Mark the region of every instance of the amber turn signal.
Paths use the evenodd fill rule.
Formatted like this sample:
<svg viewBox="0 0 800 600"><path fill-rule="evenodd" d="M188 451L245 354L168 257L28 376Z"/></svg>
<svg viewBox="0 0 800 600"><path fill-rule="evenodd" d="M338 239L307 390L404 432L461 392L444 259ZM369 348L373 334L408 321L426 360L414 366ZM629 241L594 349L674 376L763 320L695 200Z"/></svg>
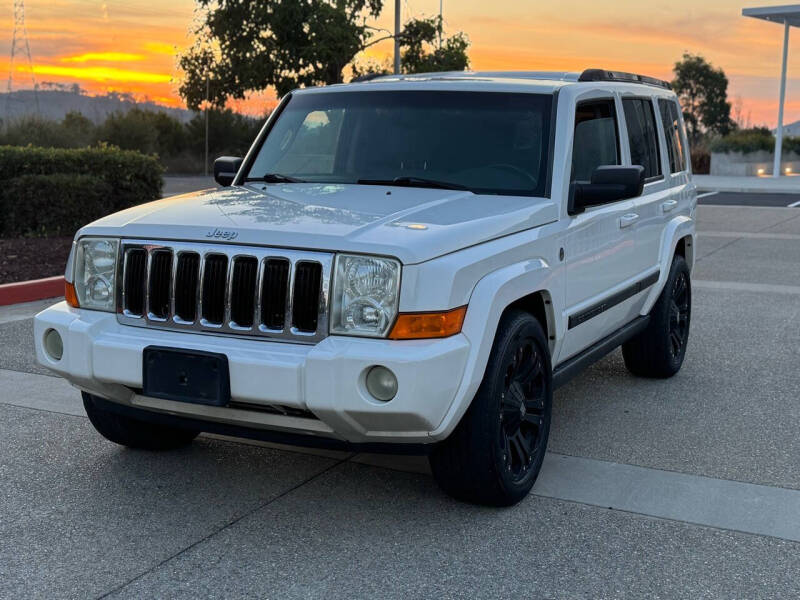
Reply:
<svg viewBox="0 0 800 600"><path fill-rule="evenodd" d="M65 299L68 305L75 308L80 308L80 307L75 289L74 284L70 282L65 282Z"/></svg>
<svg viewBox="0 0 800 600"><path fill-rule="evenodd" d="M467 307L463 306L449 311L430 313L413 313L399 314L396 322L389 336L390 339L399 340L406 339L421 339L442 338L454 335L461 331Z"/></svg>

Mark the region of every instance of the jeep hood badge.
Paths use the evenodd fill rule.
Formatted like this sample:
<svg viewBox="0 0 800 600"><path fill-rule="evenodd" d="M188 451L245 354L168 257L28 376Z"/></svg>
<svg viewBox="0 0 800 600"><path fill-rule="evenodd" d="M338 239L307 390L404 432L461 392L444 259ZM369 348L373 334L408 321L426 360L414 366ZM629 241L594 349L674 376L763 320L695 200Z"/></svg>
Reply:
<svg viewBox="0 0 800 600"><path fill-rule="evenodd" d="M206 238L220 239L228 241L234 240L238 237L239 233L233 230L223 230L216 228L206 233Z"/></svg>

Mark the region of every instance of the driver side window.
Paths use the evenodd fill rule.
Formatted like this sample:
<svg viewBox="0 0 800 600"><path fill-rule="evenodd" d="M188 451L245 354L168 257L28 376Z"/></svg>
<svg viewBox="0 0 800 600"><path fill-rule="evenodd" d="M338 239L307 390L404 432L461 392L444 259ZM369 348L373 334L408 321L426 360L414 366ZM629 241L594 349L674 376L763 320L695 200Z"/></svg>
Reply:
<svg viewBox="0 0 800 600"><path fill-rule="evenodd" d="M576 110L572 157L571 182L587 182L591 180L592 172L599 166L620 164L619 138L614 99L584 101L578 104Z"/></svg>

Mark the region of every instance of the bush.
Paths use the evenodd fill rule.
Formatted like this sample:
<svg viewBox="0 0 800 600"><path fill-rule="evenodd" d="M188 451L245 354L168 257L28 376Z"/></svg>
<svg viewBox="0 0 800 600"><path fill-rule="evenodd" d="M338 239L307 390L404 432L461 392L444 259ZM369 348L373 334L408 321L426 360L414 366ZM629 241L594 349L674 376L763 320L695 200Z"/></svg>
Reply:
<svg viewBox="0 0 800 600"><path fill-rule="evenodd" d="M0 174L0 234L7 237L25 235L64 235L104 215L161 197L163 169L155 158L138 153L109 147L78 149L64 149L0 146L0 165L4 166Z"/></svg>
<svg viewBox="0 0 800 600"><path fill-rule="evenodd" d="M162 156L171 156L181 151L187 144L185 128L181 122L163 112L150 111L134 108L126 112L116 112L109 115L103 124L99 127L96 135L99 141L105 142L126 150L136 150L145 154L156 154Z"/></svg>
<svg viewBox="0 0 800 600"><path fill-rule="evenodd" d="M770 130L764 127L738 130L713 142L711 147L713 151L723 153L740 152L745 154L760 151L773 152L775 145L775 137ZM784 137L782 143L783 152L791 152L800 153L800 137Z"/></svg>
<svg viewBox="0 0 800 600"><path fill-rule="evenodd" d="M7 145L22 146L29 145L59 148L69 148L85 146L92 144L95 138L94 125L85 117L79 113L70 112L59 122L32 115L25 116L8 123L0 133L0 145Z"/></svg>
<svg viewBox="0 0 800 600"><path fill-rule="evenodd" d="M158 156L162 163L171 173L202 173L204 169L205 143L205 113L196 113L187 124L163 111L147 110L135 107L127 111L120 111L109 114L103 122L97 125L78 112L70 112L60 121L31 116L21 117L0 126L0 145L23 146L29 145L52 148L82 148L106 144L120 148ZM227 109L211 109L209 113L209 146L210 159L223 155L244 156L260 129L263 121L239 114Z"/></svg>
<svg viewBox="0 0 800 600"><path fill-rule="evenodd" d="M0 223L3 235L8 237L29 236L47 236L70 235L85 224L114 211L112 204L113 193L111 187L103 178L90 175L53 174L49 175L25 175L3 182L4 188L0 201Z"/></svg>
<svg viewBox="0 0 800 600"><path fill-rule="evenodd" d="M764 150L769 151L774 150L775 139L768 128L760 128L743 129L735 131L725 136L714 141L711 146L712 152L727 153L735 152L750 153Z"/></svg>

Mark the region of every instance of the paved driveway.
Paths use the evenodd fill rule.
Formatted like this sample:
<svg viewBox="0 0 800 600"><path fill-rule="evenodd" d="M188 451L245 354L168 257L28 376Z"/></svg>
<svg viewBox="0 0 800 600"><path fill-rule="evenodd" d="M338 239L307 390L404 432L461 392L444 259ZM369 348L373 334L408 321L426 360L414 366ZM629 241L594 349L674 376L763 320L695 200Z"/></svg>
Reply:
<svg viewBox="0 0 800 600"><path fill-rule="evenodd" d="M550 451L534 493L518 506L500 511L453 502L438 491L423 459L307 451L205 436L185 450L159 454L123 449L100 438L84 416L78 393L61 380L45 375L32 363L30 305L0 315L0 597L140 598L144 597L403 598L797 597L800 592L800 402L800 209L700 206L692 336L683 370L670 381L639 380L628 375L617 351L557 393Z"/></svg>

